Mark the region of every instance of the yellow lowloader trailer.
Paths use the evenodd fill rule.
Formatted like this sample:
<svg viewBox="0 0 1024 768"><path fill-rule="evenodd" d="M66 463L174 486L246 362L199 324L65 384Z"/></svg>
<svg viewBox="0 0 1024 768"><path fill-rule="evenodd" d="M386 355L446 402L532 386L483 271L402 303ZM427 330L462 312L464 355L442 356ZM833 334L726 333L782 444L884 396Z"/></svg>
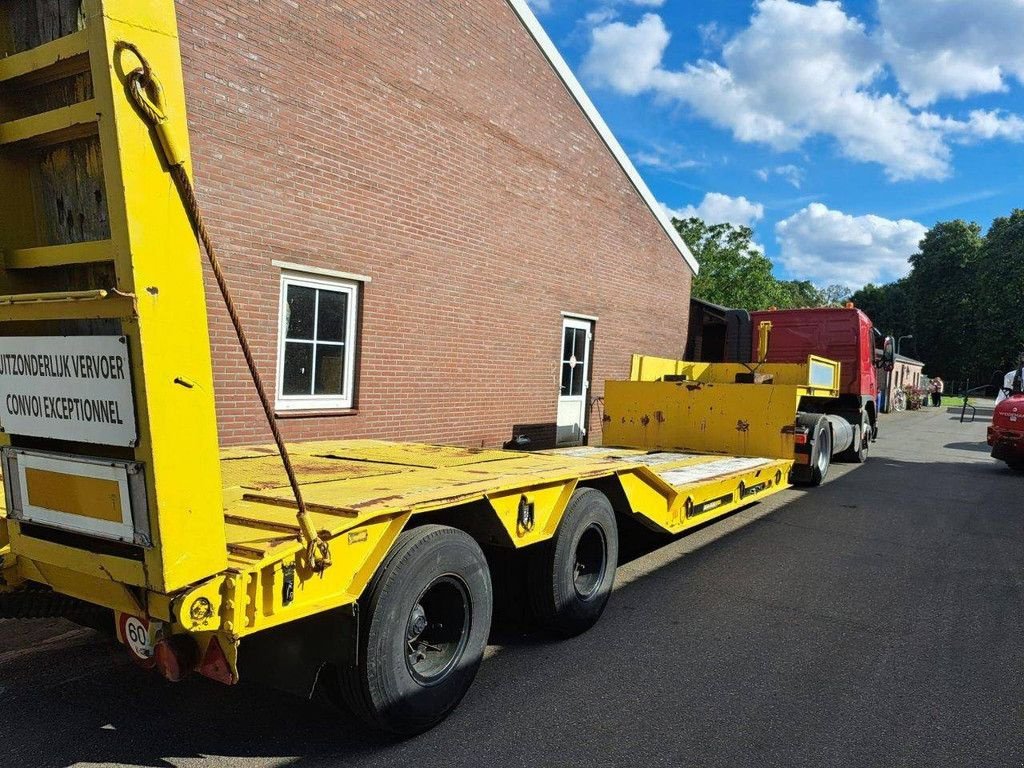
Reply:
<svg viewBox="0 0 1024 768"><path fill-rule="evenodd" d="M540 626L562 636L580 633L598 621L612 588L617 558L617 516L630 516L665 534L677 534L788 487L792 477L813 484L823 476L816 447L829 431L824 417L799 415L801 398L837 396L839 364L814 357L804 365L739 366L694 364L637 357L630 381L607 383L604 433L610 446L530 453L361 440L222 449L218 444L197 212L189 199L188 136L173 2L152 0L88 0L83 17L67 20L68 33L36 46L14 45L22 3L0 3L0 126L0 419L5 507L0 517L0 616L43 615L46 606L97 606L136 661L175 681L195 671L229 685L249 677L308 695L319 682L371 725L403 735L427 729L448 714L465 694L482 659L493 614L492 563L504 556L525 564L507 599L529 601ZM81 195L77 208L96 210L68 223L53 191Z"/></svg>

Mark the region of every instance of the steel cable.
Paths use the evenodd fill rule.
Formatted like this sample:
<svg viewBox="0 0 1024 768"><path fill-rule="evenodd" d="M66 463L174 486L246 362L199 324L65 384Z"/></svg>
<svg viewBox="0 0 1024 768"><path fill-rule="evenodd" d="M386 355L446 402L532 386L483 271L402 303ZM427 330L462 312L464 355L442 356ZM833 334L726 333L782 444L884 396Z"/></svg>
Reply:
<svg viewBox="0 0 1024 768"><path fill-rule="evenodd" d="M321 572L331 565L330 546L317 532L308 515L305 503L286 444L277 424L277 420L227 283L211 238L207 229L192 181L185 168L184 159L177 156L167 131L167 117L163 107L163 90L148 61L133 43L121 42L118 46L132 52L142 64L127 75L128 92L134 103L157 132L171 174L195 232L205 252L233 326L290 484L298 509L297 517L309 564L314 571Z"/></svg>

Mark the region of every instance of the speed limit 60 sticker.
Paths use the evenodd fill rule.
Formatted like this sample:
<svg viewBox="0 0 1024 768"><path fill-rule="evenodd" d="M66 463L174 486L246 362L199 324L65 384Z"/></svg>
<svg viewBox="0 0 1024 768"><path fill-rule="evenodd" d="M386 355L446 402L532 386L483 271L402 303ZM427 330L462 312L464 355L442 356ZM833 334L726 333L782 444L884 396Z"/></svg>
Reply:
<svg viewBox="0 0 1024 768"><path fill-rule="evenodd" d="M145 666L150 666L154 665L152 627L149 621L129 614L119 614L118 629L119 638L125 645L136 662Z"/></svg>

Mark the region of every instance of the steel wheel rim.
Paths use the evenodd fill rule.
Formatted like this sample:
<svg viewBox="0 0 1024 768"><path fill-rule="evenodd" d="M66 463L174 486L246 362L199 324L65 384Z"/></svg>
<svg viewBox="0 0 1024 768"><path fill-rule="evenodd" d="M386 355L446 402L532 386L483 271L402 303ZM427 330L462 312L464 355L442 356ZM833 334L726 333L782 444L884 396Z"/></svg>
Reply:
<svg viewBox="0 0 1024 768"><path fill-rule="evenodd" d="M822 433L818 448L819 449L817 466L819 470L823 475L828 468L830 462L831 452L831 434L826 428Z"/></svg>
<svg viewBox="0 0 1024 768"><path fill-rule="evenodd" d="M451 574L438 577L425 588L410 611L406 625L406 665L411 676L421 685L430 686L440 683L454 670L467 645L471 621L471 602L467 585L459 578Z"/></svg>
<svg viewBox="0 0 1024 768"><path fill-rule="evenodd" d="M592 523L581 534L577 540L573 555L573 581L574 589L578 597L585 601L594 597L598 591L607 571L607 544L603 530L597 523Z"/></svg>

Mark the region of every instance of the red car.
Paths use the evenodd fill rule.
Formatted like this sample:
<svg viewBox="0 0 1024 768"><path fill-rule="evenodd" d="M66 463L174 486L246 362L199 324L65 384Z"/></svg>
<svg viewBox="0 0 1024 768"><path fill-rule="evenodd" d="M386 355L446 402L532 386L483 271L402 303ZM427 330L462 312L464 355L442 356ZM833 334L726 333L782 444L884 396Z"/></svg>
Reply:
<svg viewBox="0 0 1024 768"><path fill-rule="evenodd" d="M988 443L992 448L992 457L1004 461L1012 468L1019 471L1024 471L1024 393L1012 393L1011 395L996 405L992 423L988 428Z"/></svg>

